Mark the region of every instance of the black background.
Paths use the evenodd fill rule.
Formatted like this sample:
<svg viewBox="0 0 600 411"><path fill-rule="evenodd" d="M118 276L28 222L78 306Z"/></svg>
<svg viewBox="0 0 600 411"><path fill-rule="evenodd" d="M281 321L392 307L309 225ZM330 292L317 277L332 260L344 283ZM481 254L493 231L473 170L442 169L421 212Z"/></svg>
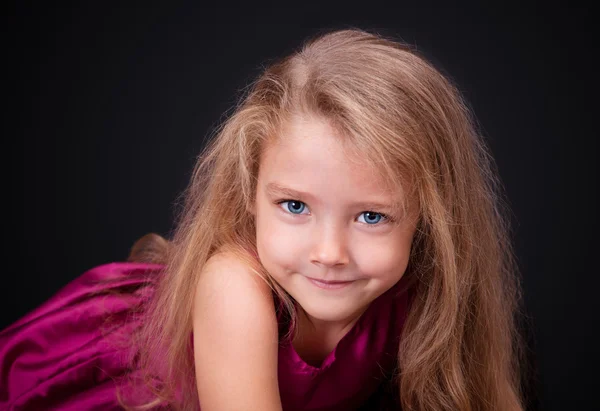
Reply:
<svg viewBox="0 0 600 411"><path fill-rule="evenodd" d="M472 107L496 159L513 214L516 251L523 277L526 306L533 321L541 410L592 409L598 359L596 347L598 268L591 256L597 246L596 183L597 130L592 123L597 77L594 63L597 47L592 44L590 9L582 6L567 8L513 6L483 7L449 5L444 7L367 3L334 7L323 4L219 6L196 3L129 6L105 2L62 6L21 2L8 9L3 26L4 116L3 124L5 197L5 255L0 295L0 330L44 301L71 280L92 266L125 259L134 240L148 232L170 234L177 196L187 184L194 161L206 137L236 101L242 90L269 60L291 52L303 39L325 29L356 27L379 31L414 44L460 87Z"/></svg>

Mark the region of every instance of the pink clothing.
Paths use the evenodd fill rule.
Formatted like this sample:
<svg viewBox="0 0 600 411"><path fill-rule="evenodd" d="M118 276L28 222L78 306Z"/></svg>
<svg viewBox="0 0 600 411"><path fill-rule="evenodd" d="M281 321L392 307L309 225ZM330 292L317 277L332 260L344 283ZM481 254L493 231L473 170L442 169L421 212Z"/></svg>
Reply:
<svg viewBox="0 0 600 411"><path fill-rule="evenodd" d="M0 333L0 409L19 410L59 409L63 410L120 409L115 394L115 379L126 372L126 352L107 342L106 319L122 324L119 330L136 325L126 320L130 307L142 297L132 294L124 295L106 292L118 289L122 292L142 284L145 276L157 275L163 266L143 263L112 263L92 268L70 283L49 300ZM405 282L405 278L374 301L318 368L309 365L302 360L288 341L280 344L278 370L280 394L284 410L340 410L365 409L398 409L391 401L391 395L385 393L386 381L394 368L399 338L409 305L409 291L398 293Z"/></svg>

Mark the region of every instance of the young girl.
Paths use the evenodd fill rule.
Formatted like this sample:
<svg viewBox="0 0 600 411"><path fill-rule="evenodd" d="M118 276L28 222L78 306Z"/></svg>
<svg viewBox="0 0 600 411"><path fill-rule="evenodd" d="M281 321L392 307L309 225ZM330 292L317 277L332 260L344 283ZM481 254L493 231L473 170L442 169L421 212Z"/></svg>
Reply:
<svg viewBox="0 0 600 411"><path fill-rule="evenodd" d="M523 410L519 363L522 359L522 344L516 322L521 296L498 179L491 158L457 89L417 52L405 44L359 30L341 30L319 36L263 72L199 158L173 238L169 241L152 234L135 243L129 263L115 263L91 269L48 302L0 334L2 365L0 403L7 409L167 408L189 410L339 410L366 409L443 410Z"/></svg>

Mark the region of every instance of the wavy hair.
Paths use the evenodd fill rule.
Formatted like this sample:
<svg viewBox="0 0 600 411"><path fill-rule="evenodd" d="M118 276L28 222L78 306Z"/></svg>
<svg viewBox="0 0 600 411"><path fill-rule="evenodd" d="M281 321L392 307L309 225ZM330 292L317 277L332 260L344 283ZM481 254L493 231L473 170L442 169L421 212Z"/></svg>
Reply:
<svg viewBox="0 0 600 411"><path fill-rule="evenodd" d="M294 53L269 65L247 89L228 119L220 125L198 158L191 180L183 195L183 206L170 241L155 235L144 237L132 248L131 260L165 263L165 269L152 283L154 293L143 313L142 326L134 333L131 366L138 373L136 390L147 392L137 403L121 392L122 405L134 410L162 406L186 410L198 409L193 354L190 343L194 289L203 265L218 249L229 248L246 261L278 294L293 323L296 314L290 297L269 277L256 258L256 232L252 213L248 211L254 200L261 153L272 139L282 138L279 132L292 115L302 114L326 119L352 148L360 151L364 161L376 166L391 187L411 194L418 204L419 218L406 275L412 277L415 295L398 347L397 370L393 379L403 410L523 410L520 365L525 345L516 325L523 294L510 238L509 211L494 162L472 114L456 86L413 47L394 39L355 28L324 33L307 41Z"/></svg>

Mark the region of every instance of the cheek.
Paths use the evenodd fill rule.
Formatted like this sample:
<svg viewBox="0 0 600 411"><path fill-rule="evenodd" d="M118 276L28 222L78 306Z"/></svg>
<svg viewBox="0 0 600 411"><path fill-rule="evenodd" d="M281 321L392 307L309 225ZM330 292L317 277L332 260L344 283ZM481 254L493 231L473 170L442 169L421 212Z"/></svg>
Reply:
<svg viewBox="0 0 600 411"><path fill-rule="evenodd" d="M280 221L277 216L271 215L274 213L262 212L257 218L257 245L259 256L263 265L273 276L278 276L282 271L296 271L299 269L295 266L298 259L297 254L301 248L298 237L298 232L288 225Z"/></svg>
<svg viewBox="0 0 600 411"><path fill-rule="evenodd" d="M410 252L410 241L402 241L402 239L396 239L398 240L385 242L383 241L363 241L360 248L361 251L355 255L357 265L362 273L367 276L385 281L394 281L400 278L406 270L408 263Z"/></svg>

